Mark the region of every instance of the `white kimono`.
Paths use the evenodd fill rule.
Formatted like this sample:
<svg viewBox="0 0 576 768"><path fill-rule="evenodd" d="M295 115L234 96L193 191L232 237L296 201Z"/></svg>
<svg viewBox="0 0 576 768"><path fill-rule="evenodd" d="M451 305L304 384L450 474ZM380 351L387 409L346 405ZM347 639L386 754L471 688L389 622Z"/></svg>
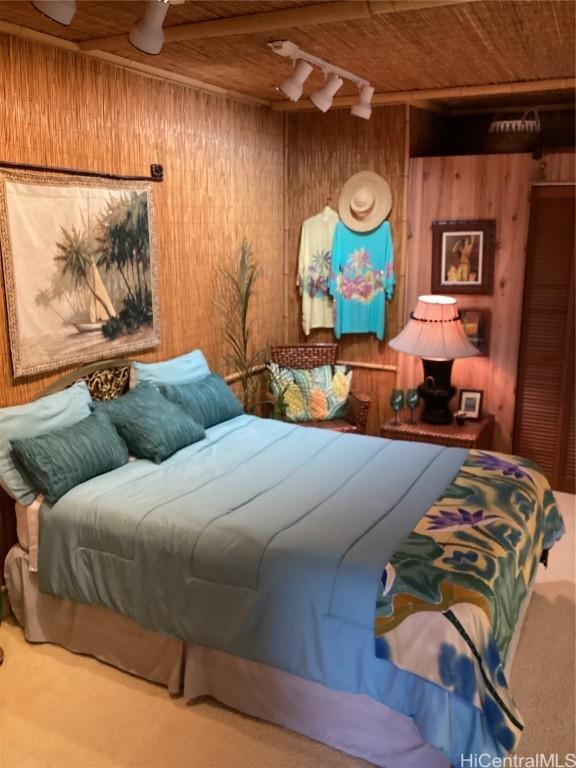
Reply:
<svg viewBox="0 0 576 768"><path fill-rule="evenodd" d="M302 298L302 319L304 332L307 336L312 328L325 327L330 328L334 327L333 300L328 291L331 266L331 250L334 231L339 219L338 214L327 205L322 212L305 220L302 226L299 255L297 282Z"/></svg>

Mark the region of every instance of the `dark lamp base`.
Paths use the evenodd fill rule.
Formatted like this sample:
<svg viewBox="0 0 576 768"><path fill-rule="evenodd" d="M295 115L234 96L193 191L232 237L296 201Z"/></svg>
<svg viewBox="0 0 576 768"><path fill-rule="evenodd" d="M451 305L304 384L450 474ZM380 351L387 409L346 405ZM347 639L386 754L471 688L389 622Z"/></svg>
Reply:
<svg viewBox="0 0 576 768"><path fill-rule="evenodd" d="M424 403L424 408L420 415L421 421L433 424L446 425L452 423L453 416L449 406L450 401L456 392L456 388L452 386L447 390L432 389L423 384L418 389L420 395Z"/></svg>
<svg viewBox="0 0 576 768"><path fill-rule="evenodd" d="M453 417L449 405L450 401L456 392L456 388L452 386L450 382L453 360L440 361L423 359L425 382L418 387L418 391L424 403L424 408L420 416L421 420L427 423L443 425L451 424Z"/></svg>

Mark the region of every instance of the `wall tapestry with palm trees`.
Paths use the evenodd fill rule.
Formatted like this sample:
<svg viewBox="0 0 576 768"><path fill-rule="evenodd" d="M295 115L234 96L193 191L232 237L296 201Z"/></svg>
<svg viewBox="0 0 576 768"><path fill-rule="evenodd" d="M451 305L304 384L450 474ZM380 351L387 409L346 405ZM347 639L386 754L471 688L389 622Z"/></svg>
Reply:
<svg viewBox="0 0 576 768"><path fill-rule="evenodd" d="M151 184L144 182L114 181L26 172L2 172L0 176L0 241L3 260L14 376L30 375L73 364L111 357L156 346L160 342L157 302L154 213Z"/></svg>

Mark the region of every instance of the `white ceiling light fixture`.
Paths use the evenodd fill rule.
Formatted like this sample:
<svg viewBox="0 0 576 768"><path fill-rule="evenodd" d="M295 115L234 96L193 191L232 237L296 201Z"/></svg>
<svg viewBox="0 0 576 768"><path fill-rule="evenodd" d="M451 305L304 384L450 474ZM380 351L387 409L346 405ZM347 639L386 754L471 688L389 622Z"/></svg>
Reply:
<svg viewBox="0 0 576 768"><path fill-rule="evenodd" d="M77 9L75 0L34 0L33 6L44 15L54 21L65 26L70 24L75 14Z"/></svg>
<svg viewBox="0 0 576 768"><path fill-rule="evenodd" d="M359 97L357 102L351 109L351 114L358 117L368 120L371 117L372 111L371 101L375 90L372 86L366 85L361 88Z"/></svg>
<svg viewBox="0 0 576 768"><path fill-rule="evenodd" d="M369 120L372 111L371 102L374 90L368 81L349 72L333 65L304 51L291 41L285 40L272 42L268 44L272 51L278 55L289 58L298 63L293 74L279 86L279 90L286 94L292 101L296 101L301 97L304 83L314 67L321 69L327 78L325 85L309 96L313 104L323 112L329 111L335 94L342 86L345 79L357 84L361 94L357 103L351 110L352 114Z"/></svg>
<svg viewBox="0 0 576 768"><path fill-rule="evenodd" d="M313 67L307 62L303 60L299 60L295 67L293 74L282 82L278 88L282 92L292 101L298 101L302 95L305 81L313 70Z"/></svg>
<svg viewBox="0 0 576 768"><path fill-rule="evenodd" d="M129 40L132 45L139 50L147 54L156 55L161 52L164 42L164 37L163 24L169 8L170 3L169 0L149 0L147 9L144 18L137 22L131 30L129 34Z"/></svg>
<svg viewBox="0 0 576 768"><path fill-rule="evenodd" d="M310 99L315 106L322 112L327 112L332 105L334 95L343 86L343 79L333 72L330 76L325 85L310 95Z"/></svg>

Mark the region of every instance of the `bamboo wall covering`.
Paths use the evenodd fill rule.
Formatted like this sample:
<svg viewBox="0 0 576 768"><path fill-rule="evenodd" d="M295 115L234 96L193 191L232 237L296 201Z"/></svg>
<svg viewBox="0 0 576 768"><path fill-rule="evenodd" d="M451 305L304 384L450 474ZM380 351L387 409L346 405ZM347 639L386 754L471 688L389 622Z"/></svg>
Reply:
<svg viewBox="0 0 576 768"><path fill-rule="evenodd" d="M283 229L283 117L261 108L229 101L174 84L154 80L76 55L0 34L0 160L53 165L131 175L148 173L150 161L164 164L165 182L155 186L162 346L138 357L146 360L162 359L201 346L214 370L223 371L223 319L216 310L213 288L216 274L225 259L236 258L244 236L252 243L255 256L264 270L257 287L253 327L256 345L282 340L281 300ZM0 406L26 401L62 374L13 382L10 362L4 300L0 312Z"/></svg>
<svg viewBox="0 0 576 768"><path fill-rule="evenodd" d="M406 312L414 307L418 294L430 293L432 235L430 227L434 220L493 218L497 221L494 291L492 295L468 296L453 294L461 308L485 308L491 310L491 319L489 356L455 360L452 379L454 386L484 390L484 408L495 415L496 429L493 449L511 452L514 417L516 378L521 324L526 245L528 234L529 200L532 182L540 176L547 181L575 181L574 154L549 154L540 161L535 160L528 153L472 156L415 158L410 161L408 264L406 295ZM399 354L399 386L414 387L422 381L422 367L419 358ZM458 396L450 403L455 411Z"/></svg>
<svg viewBox="0 0 576 768"><path fill-rule="evenodd" d="M407 153L405 113L403 106L375 108L369 121L359 120L345 111L334 111L324 114L318 112L293 114L288 117L287 144L287 223L288 341L295 343L306 339L301 328L300 301L296 285L297 259L301 226L304 219L319 212L330 198L330 206L337 210L340 190L344 182L358 170L372 170L383 176L390 184L394 205L389 217L394 241L397 285L394 300L387 305L386 340L380 343L373 335L344 335L339 342L339 359L390 366L396 364L396 353L387 347L387 341L398 331L399 311L403 289L404 264L401 241L405 162ZM389 415L388 398L394 383L394 372L359 368L354 370L354 388L371 396L372 402L367 433L378 434L380 426ZM332 331L313 330L308 338L310 342L332 341Z"/></svg>

